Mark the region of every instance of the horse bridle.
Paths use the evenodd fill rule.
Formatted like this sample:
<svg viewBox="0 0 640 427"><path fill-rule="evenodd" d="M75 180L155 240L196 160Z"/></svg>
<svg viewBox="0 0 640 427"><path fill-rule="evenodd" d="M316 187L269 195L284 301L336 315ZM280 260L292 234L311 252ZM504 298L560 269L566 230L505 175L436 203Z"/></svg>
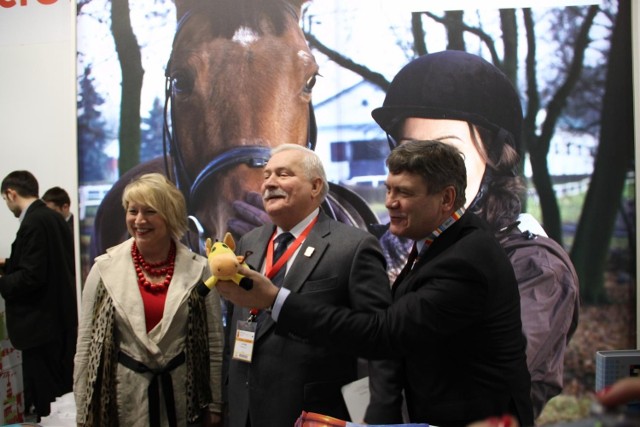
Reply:
<svg viewBox="0 0 640 427"><path fill-rule="evenodd" d="M170 72L175 44L179 33L192 14L190 11L185 13L178 23L174 37L173 46L165 71L165 99L163 117L163 151L165 171L168 178L172 180L182 192L186 200L187 208L190 221L199 234L206 232L198 219L194 216L195 203L204 188L204 183L217 174L234 167L244 164L251 168L261 168L265 166L270 157L271 148L263 145L250 145L234 147L224 151L212 159L197 176L192 182L186 172L185 163L178 146L179 142L173 129L175 125L175 115L173 110L175 90ZM315 150L317 135L317 126L313 106L310 101L309 106L309 117L307 129L307 148ZM169 167L169 158L172 162L173 168ZM171 124L167 121L170 113Z"/></svg>

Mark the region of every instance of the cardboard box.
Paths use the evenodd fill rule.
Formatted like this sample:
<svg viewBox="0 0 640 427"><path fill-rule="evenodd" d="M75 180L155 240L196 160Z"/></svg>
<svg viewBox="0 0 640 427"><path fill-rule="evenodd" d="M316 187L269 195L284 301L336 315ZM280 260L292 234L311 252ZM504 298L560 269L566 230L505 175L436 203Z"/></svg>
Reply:
<svg viewBox="0 0 640 427"><path fill-rule="evenodd" d="M0 297L0 406L0 425L20 423L24 421L24 387L22 371L22 353L14 348L8 338L5 319L5 305L4 300Z"/></svg>
<svg viewBox="0 0 640 427"><path fill-rule="evenodd" d="M22 364L22 356L21 351L17 350L13 347L8 339L0 340L0 373L6 369L9 369Z"/></svg>
<svg viewBox="0 0 640 427"><path fill-rule="evenodd" d="M7 339L8 339L8 335L6 327L5 308L5 303L4 299L0 296L0 341Z"/></svg>
<svg viewBox="0 0 640 427"><path fill-rule="evenodd" d="M20 423L24 421L24 396L22 372L22 364L3 370L0 374L0 403L2 406L0 413L0 425Z"/></svg>

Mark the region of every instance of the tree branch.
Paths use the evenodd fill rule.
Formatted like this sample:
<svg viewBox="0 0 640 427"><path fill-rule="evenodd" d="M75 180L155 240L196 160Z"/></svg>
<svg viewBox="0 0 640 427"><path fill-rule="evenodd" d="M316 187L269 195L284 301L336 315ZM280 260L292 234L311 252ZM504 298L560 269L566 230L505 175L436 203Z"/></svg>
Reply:
<svg viewBox="0 0 640 427"><path fill-rule="evenodd" d="M466 24L462 23L462 30L476 35L487 47L490 53L491 58L493 63L497 66L502 69L502 62L498 54L496 49L495 44L491 36L479 28L470 26ZM445 17L440 17L430 12L426 12L424 13L435 21L442 24L446 27L449 20Z"/></svg>
<svg viewBox="0 0 640 427"><path fill-rule="evenodd" d="M596 15L599 11L599 6L593 5L588 8L587 13L582 23L573 49L574 55L568 71L566 79L556 92L547 106L547 114L543 124L540 136L541 150L548 151L550 145L550 141L555 129L558 120L566 103L567 99L577 82L584 66L584 59L586 50L590 42L589 33Z"/></svg>
<svg viewBox="0 0 640 427"><path fill-rule="evenodd" d="M338 65L359 75L366 80L379 87L386 92L388 90L390 83L381 73L375 72L370 69L369 68L357 63L323 44L313 35L305 31L304 34L308 42L310 47L316 49Z"/></svg>

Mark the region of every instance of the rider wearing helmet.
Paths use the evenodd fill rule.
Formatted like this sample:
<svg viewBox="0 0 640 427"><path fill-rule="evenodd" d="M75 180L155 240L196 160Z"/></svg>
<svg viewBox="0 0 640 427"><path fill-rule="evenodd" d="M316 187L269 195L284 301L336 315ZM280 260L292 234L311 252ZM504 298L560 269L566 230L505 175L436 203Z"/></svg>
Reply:
<svg viewBox="0 0 640 427"><path fill-rule="evenodd" d="M388 91L382 107L373 110L372 115L381 128L386 131L391 148L412 136L405 133L405 119L418 118L467 122L474 158L479 157L482 173L468 177L467 207L484 218L496 230L507 226L516 221L521 211L519 195L524 189L520 178L516 173L518 162L517 150L521 145L522 111L518 94L506 76L494 66L480 57L461 51L444 51L419 57L404 67L394 78ZM469 154L467 149L465 165L471 172Z"/></svg>
<svg viewBox="0 0 640 427"><path fill-rule="evenodd" d="M456 146L464 155L467 172L466 207L488 223L509 254L520 287L523 330L527 338L527 362L531 377L534 414L537 418L548 400L562 391L564 351L577 325L578 307L578 292L577 277L564 249L548 238L539 223L530 215L521 213L520 195L524 194L524 186L517 172L522 144L522 111L519 96L509 79L496 67L480 57L461 51L444 51L419 57L402 68L392 81L382 107L373 110L372 116L387 134L391 149L405 141L419 139L439 140ZM408 247L388 232L380 238L391 269L403 263ZM504 240L508 234L510 238L527 239L525 245L536 245L533 257L522 251L510 252ZM399 250L404 251L400 264L397 255ZM528 270L520 268L526 263Z"/></svg>

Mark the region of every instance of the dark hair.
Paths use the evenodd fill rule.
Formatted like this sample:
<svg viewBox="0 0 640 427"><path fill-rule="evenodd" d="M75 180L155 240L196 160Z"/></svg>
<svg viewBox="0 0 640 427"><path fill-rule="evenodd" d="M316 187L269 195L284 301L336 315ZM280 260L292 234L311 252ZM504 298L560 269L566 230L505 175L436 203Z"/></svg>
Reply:
<svg viewBox="0 0 640 427"><path fill-rule="evenodd" d="M524 193L526 188L521 177L516 173L519 163L519 157L514 148L509 145L504 144L493 158L485 158L487 166L478 192L469 206L470 211L474 212L488 222L495 232L515 222L522 210L520 198ZM482 146L486 152L487 147L500 146L492 142L495 137L494 132L476 125L468 124L475 129L481 140L476 142L475 132L471 129L472 140L479 153L484 152L478 148L478 144Z"/></svg>
<svg viewBox="0 0 640 427"><path fill-rule="evenodd" d="M38 197L38 192L39 188L37 179L29 172L25 170L18 170L10 173L4 178L0 187L0 191L3 195L9 188L15 191L22 197Z"/></svg>
<svg viewBox="0 0 640 427"><path fill-rule="evenodd" d="M525 187L517 172L521 161L516 150L521 145L522 111L518 92L505 74L492 64L480 57L466 52L449 50L425 55L415 59L403 67L394 78L386 95L383 106L374 110L371 115L387 133L391 145L395 145L402 123L409 117L456 120L465 121L469 124L471 137L476 148L485 161L487 168L478 192L468 208L485 219L495 231L513 223L521 212L520 196L524 193Z"/></svg>
<svg viewBox="0 0 640 427"><path fill-rule="evenodd" d="M56 186L49 189L43 194L42 199L46 202L50 202L58 207L62 208L65 204L70 205L71 203L70 198L67 192L60 187Z"/></svg>
<svg viewBox="0 0 640 427"><path fill-rule="evenodd" d="M395 174L406 172L422 176L427 186L427 191L431 194L441 191L448 186L453 186L456 192L455 210L465 205L465 192L467 181L467 174L462 153L455 147L438 141L428 140L411 140L403 143L392 150L386 161L390 173Z"/></svg>

